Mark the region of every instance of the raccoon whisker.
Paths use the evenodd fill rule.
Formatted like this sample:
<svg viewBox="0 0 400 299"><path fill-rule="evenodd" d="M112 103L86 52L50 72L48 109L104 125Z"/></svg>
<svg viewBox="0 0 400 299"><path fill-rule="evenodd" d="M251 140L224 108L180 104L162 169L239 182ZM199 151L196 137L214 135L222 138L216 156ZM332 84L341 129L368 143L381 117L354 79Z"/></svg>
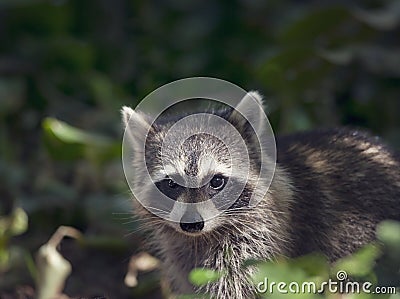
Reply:
<svg viewBox="0 0 400 299"><path fill-rule="evenodd" d="M166 211L155 207L147 207L147 209L149 209L151 211L160 212L165 214L166 215L170 214Z"/></svg>
<svg viewBox="0 0 400 299"><path fill-rule="evenodd" d="M143 216L140 218L136 219L132 219L132 223L136 223L134 222L141 223L146 223L144 222L155 220L161 221L163 220L159 217L152 215L146 215L148 216Z"/></svg>
<svg viewBox="0 0 400 299"><path fill-rule="evenodd" d="M139 227L141 228L137 228L128 232L129 233L124 234L124 238L128 238L133 235L134 235L140 232L148 230L148 228L144 227Z"/></svg>
<svg viewBox="0 0 400 299"><path fill-rule="evenodd" d="M164 215L158 212L159 215L155 216L153 217L155 218L149 218L152 219L157 219L161 221L169 221L167 220L168 218L168 214L164 214Z"/></svg>
<svg viewBox="0 0 400 299"><path fill-rule="evenodd" d="M141 219L141 217L137 215L132 213L133 212L128 212L130 213L117 213L119 214L113 213L113 219L121 220L136 219Z"/></svg>
<svg viewBox="0 0 400 299"><path fill-rule="evenodd" d="M242 212L245 213L250 213L253 211L249 210L242 209L239 209L235 210L229 210L224 212L224 214L229 215L235 215Z"/></svg>
<svg viewBox="0 0 400 299"><path fill-rule="evenodd" d="M140 221L138 222L142 221L154 219L155 219L159 218L154 215L142 215L139 217L132 217L132 220L136 221Z"/></svg>
<svg viewBox="0 0 400 299"><path fill-rule="evenodd" d="M164 211L164 212L166 211L159 208L151 206L145 208L149 210L160 211Z"/></svg>
<svg viewBox="0 0 400 299"><path fill-rule="evenodd" d="M147 217L146 218L140 219L131 219L126 221L122 223L122 225L135 224L146 225L145 221L146 222L154 220L156 220L155 218Z"/></svg>
<svg viewBox="0 0 400 299"><path fill-rule="evenodd" d="M225 210L224 213L237 212L242 212L240 211L247 212L251 212L257 213L257 215L260 215L257 212L259 211L255 208L257 207L240 207L238 208L234 208ZM283 211L275 210L268 207L268 210L272 212L272 213L281 214L286 214Z"/></svg>
<svg viewBox="0 0 400 299"><path fill-rule="evenodd" d="M122 225L127 225L135 223L139 223L142 221L138 220L132 220L131 218L131 220L123 222L122 221Z"/></svg>
<svg viewBox="0 0 400 299"><path fill-rule="evenodd" d="M136 219L131 218L133 217L117 217L119 218L114 218L115 220L122 221L127 221L122 223L123 224L125 224L132 223L140 220Z"/></svg>
<svg viewBox="0 0 400 299"><path fill-rule="evenodd" d="M119 219L123 218L121 219L125 218L121 216L125 216L127 218L138 218L138 216L133 214L132 212L128 212L126 213L112 213L112 215Z"/></svg>
<svg viewBox="0 0 400 299"><path fill-rule="evenodd" d="M162 221L156 220L152 220L154 221L149 221L142 225L142 226L144 229L147 225L148 230L153 229L162 229L168 226ZM141 229L139 226L139 230Z"/></svg>
<svg viewBox="0 0 400 299"><path fill-rule="evenodd" d="M134 229L128 232L124 237L127 237L132 235L141 231L149 230L149 226L157 224L165 225L162 222L150 221L147 222L140 225Z"/></svg>

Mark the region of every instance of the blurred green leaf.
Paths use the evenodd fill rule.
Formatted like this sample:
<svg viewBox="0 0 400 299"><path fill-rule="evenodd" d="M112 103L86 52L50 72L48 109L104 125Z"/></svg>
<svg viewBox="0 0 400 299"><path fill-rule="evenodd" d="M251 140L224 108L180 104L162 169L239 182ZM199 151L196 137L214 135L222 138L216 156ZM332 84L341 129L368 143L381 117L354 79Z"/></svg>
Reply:
<svg viewBox="0 0 400 299"><path fill-rule="evenodd" d="M12 257L11 247L9 247L9 239L14 236L20 235L26 231L28 227L28 216L22 208L17 207L10 214L6 216L0 215L0 272L4 271L5 269L9 268Z"/></svg>
<svg viewBox="0 0 400 299"><path fill-rule="evenodd" d="M260 263L257 268L257 272L251 277L254 284L261 293L264 298L273 298L277 299L284 298L321 298L316 292L320 283L326 275L326 271L322 257L310 255L294 260L281 259L277 261L269 261ZM278 291L278 284L284 285L282 286L283 291ZM316 260L315 269L312 269L314 257ZM299 289L298 293L296 290L297 286ZM302 288L307 291L302 292Z"/></svg>
<svg viewBox="0 0 400 299"><path fill-rule="evenodd" d="M189 281L193 284L197 286L202 286L207 284L207 283L216 281L224 274L219 272L208 269L204 269L196 268L191 271L189 275Z"/></svg>
<svg viewBox="0 0 400 299"><path fill-rule="evenodd" d="M317 253L313 253L315 254L311 254L292 259L290 263L292 267L297 268L303 269L307 275L312 276L310 277L317 276L328 278L329 276L329 264L327 259L324 255Z"/></svg>
<svg viewBox="0 0 400 299"><path fill-rule="evenodd" d="M343 258L335 262L333 269L336 273L340 271L345 271L349 276L362 277L368 276L372 271L373 267L374 269L376 259L381 255L381 249L377 244L373 243L367 245L360 249L352 255Z"/></svg>
<svg viewBox="0 0 400 299"><path fill-rule="evenodd" d="M389 220L380 223L377 228L377 236L378 240L382 241L384 244L394 250L398 250L400 253L400 222Z"/></svg>
<svg viewBox="0 0 400 299"><path fill-rule="evenodd" d="M395 294L390 295L389 299L400 299L400 292L398 292Z"/></svg>
<svg viewBox="0 0 400 299"><path fill-rule="evenodd" d="M51 131L54 135L56 137L61 141L65 143L89 144L97 146L107 146L111 141L105 137L93 134L90 134L79 129L73 127L69 125L64 122L51 118L46 118L44 121L43 126L47 131Z"/></svg>
<svg viewBox="0 0 400 299"><path fill-rule="evenodd" d="M28 217L24 210L22 208L16 207L10 215L6 216L0 216L0 239L5 237L6 236L14 236L19 235L23 233L27 230L28 224Z"/></svg>
<svg viewBox="0 0 400 299"><path fill-rule="evenodd" d="M119 157L121 147L120 143L112 140L106 137L91 133L86 132L80 129L71 126L63 122L53 118L47 118L43 121L42 125L44 132L44 140L49 152L55 159L64 160L75 160L81 158L86 158L97 164L100 164L111 159Z"/></svg>

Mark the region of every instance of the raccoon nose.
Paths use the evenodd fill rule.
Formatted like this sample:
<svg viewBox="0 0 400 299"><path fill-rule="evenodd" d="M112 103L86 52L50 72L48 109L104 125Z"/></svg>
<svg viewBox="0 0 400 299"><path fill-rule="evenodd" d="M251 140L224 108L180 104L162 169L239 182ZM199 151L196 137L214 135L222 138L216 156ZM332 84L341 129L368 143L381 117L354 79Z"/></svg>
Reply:
<svg viewBox="0 0 400 299"><path fill-rule="evenodd" d="M183 231L190 232L190 233L199 232L204 228L204 221L200 214L198 213L185 213L182 217L180 221L180 226Z"/></svg>

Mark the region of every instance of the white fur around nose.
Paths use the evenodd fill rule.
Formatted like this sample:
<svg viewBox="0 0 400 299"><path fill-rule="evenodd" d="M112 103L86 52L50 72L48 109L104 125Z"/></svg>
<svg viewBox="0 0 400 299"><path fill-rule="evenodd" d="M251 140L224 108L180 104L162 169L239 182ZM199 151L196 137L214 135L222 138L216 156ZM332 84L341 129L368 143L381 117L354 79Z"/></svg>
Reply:
<svg viewBox="0 0 400 299"><path fill-rule="evenodd" d="M185 203L177 201L174 205L169 215L169 220L175 222L179 222L183 215L188 212L190 217L190 213L193 213L193 220L195 214L198 213L203 218L205 222L215 217L222 212L216 208L212 200L202 202L194 203Z"/></svg>

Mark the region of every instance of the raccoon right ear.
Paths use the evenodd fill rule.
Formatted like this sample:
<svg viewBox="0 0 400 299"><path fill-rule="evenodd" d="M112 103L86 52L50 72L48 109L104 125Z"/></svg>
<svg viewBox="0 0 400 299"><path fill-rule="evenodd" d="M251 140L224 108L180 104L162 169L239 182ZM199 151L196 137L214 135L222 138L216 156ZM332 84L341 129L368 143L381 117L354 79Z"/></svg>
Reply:
<svg viewBox="0 0 400 299"><path fill-rule="evenodd" d="M137 151L143 151L143 147L146 137L147 133L151 130L151 126L147 116L144 113L138 112L127 106L123 106L121 110L121 114L123 123L125 128L125 133L130 143L134 146Z"/></svg>
<svg viewBox="0 0 400 299"><path fill-rule="evenodd" d="M232 121L237 125L239 129L243 134L246 130L250 120L252 126L256 133L262 133L265 128L265 116L263 108L262 96L256 91L250 91L245 95L234 109L229 118Z"/></svg>

